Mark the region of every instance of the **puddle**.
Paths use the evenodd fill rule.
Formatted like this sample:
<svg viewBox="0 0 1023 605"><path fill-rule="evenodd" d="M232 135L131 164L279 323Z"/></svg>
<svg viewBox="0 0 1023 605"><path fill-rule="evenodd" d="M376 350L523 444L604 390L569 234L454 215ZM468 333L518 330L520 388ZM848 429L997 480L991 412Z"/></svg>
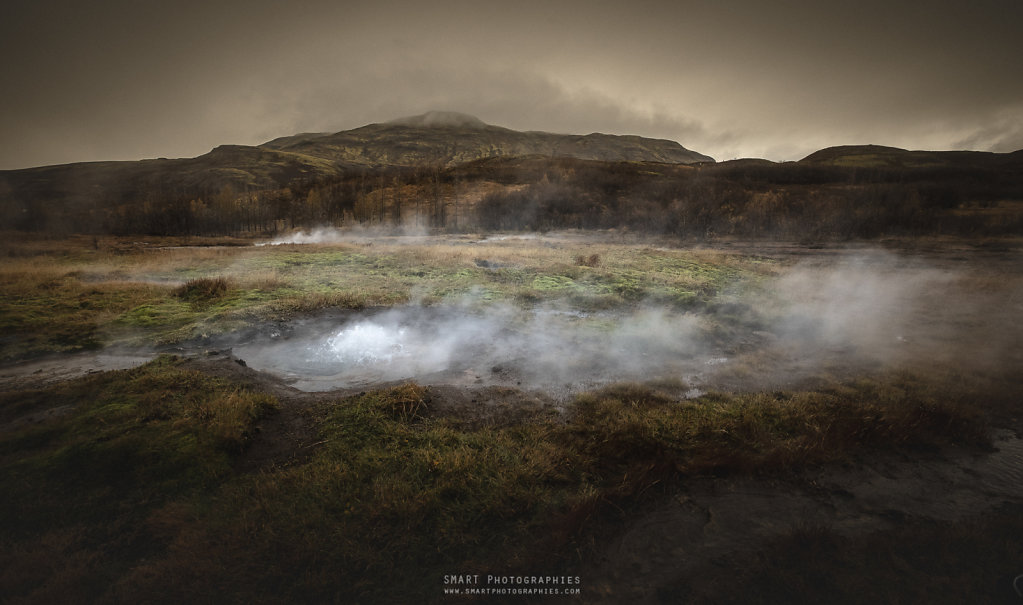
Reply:
<svg viewBox="0 0 1023 605"><path fill-rule="evenodd" d="M967 462L962 463L962 467L975 474L979 477L982 488L995 495L1000 494L1013 494L1016 498L1023 499L1023 439L1018 438L1012 431L999 431L994 435L993 444L996 451L990 454L976 457Z"/></svg>
<svg viewBox="0 0 1023 605"><path fill-rule="evenodd" d="M88 352L62 355L8 365L0 367L0 389L11 390L30 388L37 388L92 373L131 368L141 365L153 359L154 354L139 352Z"/></svg>

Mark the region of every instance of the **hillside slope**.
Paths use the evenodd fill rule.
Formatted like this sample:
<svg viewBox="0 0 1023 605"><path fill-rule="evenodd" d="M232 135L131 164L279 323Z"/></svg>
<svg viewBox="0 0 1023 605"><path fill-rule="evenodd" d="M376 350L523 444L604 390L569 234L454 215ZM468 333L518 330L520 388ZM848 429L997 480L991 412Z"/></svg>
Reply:
<svg viewBox="0 0 1023 605"><path fill-rule="evenodd" d="M536 155L605 161L637 161L682 164L713 161L711 157L689 150L673 141L640 137L602 134L570 135L541 132L521 132L487 124L472 116L450 112L431 112L424 114L331 134L306 134L276 139L259 147L326 159L341 164L377 167L431 164L453 165L485 158Z"/></svg>
<svg viewBox="0 0 1023 605"><path fill-rule="evenodd" d="M607 161L653 162L679 164L714 161L709 157L689 150L674 141L600 134L564 135L539 132L520 132L487 124L472 116L449 112L434 112L335 133L302 133L275 139L259 146L223 145L195 158L79 163L0 171L0 211L16 228L37 228L40 218L35 214L47 214L47 225L58 215L82 217L94 211L154 202L159 204L184 203L200 198L207 200L223 191L238 193L304 187L354 171L429 166L449 167L482 159L532 156Z"/></svg>
<svg viewBox="0 0 1023 605"><path fill-rule="evenodd" d="M874 145L846 145L826 148L815 152L802 159L799 163L833 166L859 168L908 168L1003 169L1015 166L1023 167L1023 150L1012 153L1001 153L970 151L911 151L899 148Z"/></svg>

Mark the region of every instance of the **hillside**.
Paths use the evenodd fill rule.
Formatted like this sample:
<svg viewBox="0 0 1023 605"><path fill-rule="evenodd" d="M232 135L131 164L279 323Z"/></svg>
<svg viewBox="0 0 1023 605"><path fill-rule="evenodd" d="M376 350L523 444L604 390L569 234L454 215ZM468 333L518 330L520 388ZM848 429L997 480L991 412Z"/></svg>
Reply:
<svg viewBox="0 0 1023 605"><path fill-rule="evenodd" d="M293 153L329 160L339 164L374 167L437 164L448 166L490 157L509 157L537 155L603 161L635 161L680 164L713 161L711 157L689 150L673 141L640 137L600 134L570 135L541 132L521 132L487 124L472 116L450 112L430 112L422 115L409 117L332 134L306 134L278 139L262 144L261 148Z"/></svg>
<svg viewBox="0 0 1023 605"><path fill-rule="evenodd" d="M874 145L851 145L830 147L815 152L802 159L799 163L857 168L926 168L959 169L969 168L980 169L996 169L1016 167L1023 168L1023 150L1007 154L971 151L911 151L899 148Z"/></svg>
<svg viewBox="0 0 1023 605"><path fill-rule="evenodd" d="M91 221L90 229L99 228L88 215L121 209L126 213L143 204L187 203L200 198L207 201L219 194L282 190L336 178L344 174L371 170L431 167L441 169L486 158L531 156L606 161L658 162L674 164L714 161L710 157L688 150L674 141L600 134L566 135L537 132L520 132L486 124L473 116L449 112L433 112L335 133L302 133L275 139L258 146L222 145L196 158L77 163L0 172L0 213L17 228L52 227L55 220L65 223L64 228L81 228L81 220Z"/></svg>
<svg viewBox="0 0 1023 605"><path fill-rule="evenodd" d="M9 228L27 231L167 235L265 235L298 228L407 225L439 231L589 229L619 229L684 238L748 237L820 240L925 235L997 236L1023 234L1023 152L915 151L871 145L830 147L796 162L778 163L750 158L717 163L674 142L631 136L558 134L515 131L491 125L466 114L433 112L335 133L299 133L255 146L223 145L197 158L77 164L0 172L0 214Z"/></svg>
<svg viewBox="0 0 1023 605"><path fill-rule="evenodd" d="M224 145L196 158L77 163L0 172L0 204L30 204L42 202L57 205L69 212L93 206L104 207L143 202L180 195L185 196L208 195L229 187L236 191L274 189L296 180L315 180L339 174L341 168L324 159L250 146Z"/></svg>

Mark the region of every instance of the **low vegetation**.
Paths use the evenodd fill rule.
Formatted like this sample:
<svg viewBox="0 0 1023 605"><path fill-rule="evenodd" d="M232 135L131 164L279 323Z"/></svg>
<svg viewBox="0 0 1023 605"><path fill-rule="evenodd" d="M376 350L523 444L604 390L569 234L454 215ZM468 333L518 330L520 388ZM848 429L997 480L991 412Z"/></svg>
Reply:
<svg viewBox="0 0 1023 605"><path fill-rule="evenodd" d="M151 532L151 516L162 507L213 490L232 473L233 461L248 441L255 423L279 405L272 396L255 392L183 367L180 359L165 357L138 369L93 376L46 389L0 394L0 413L4 423L0 445L2 504L2 591L7 599L17 598L39 603L65 600L71 594L78 600L90 600L103 596L122 575L163 550L162 540ZM57 405L67 412L48 422L19 428L18 418Z"/></svg>
<svg viewBox="0 0 1023 605"><path fill-rule="evenodd" d="M212 595L245 602L429 602L442 600L443 574L575 570L606 529L654 497L677 490L687 477L741 473L786 474L797 468L895 448L985 443L985 423L972 407L942 403L924 386L893 390L888 379L839 384L826 391L765 394L712 394L681 401L649 385L623 384L581 396L566 414L540 410L522 414L516 422L474 424L434 411L432 389L412 384L319 402L305 411L317 436L310 455L244 472L251 437L262 424L276 422L278 402L272 397L197 371L182 359L164 357L138 369L94 376L43 390L3 394L0 407L7 419L59 402L72 407L62 418L1 434L0 445L4 498L0 540L4 545L0 591L21 603L42 603L66 593L94 602L178 602L208 599Z"/></svg>
<svg viewBox="0 0 1023 605"><path fill-rule="evenodd" d="M377 242L319 245L180 247L164 240L157 245L132 244L123 240L80 238L61 243L19 245L25 238L13 235L6 262L0 269L0 359L11 361L48 354L89 350L111 345L152 346L206 338L264 321L279 321L327 309L357 309L409 303L562 304L585 310L620 308L648 301L690 310L716 304L718 293L754 286L777 269L771 262L710 251L690 251L610 243L538 246L531 240L492 241L482 238L414 246Z"/></svg>
<svg viewBox="0 0 1023 605"><path fill-rule="evenodd" d="M181 299L198 306L204 306L214 301L223 297L227 292L229 288L228 281L222 277L204 277L190 280L175 290L174 295Z"/></svg>
<svg viewBox="0 0 1023 605"><path fill-rule="evenodd" d="M695 393L682 381L612 385L575 396L561 408L519 405L527 397L514 387L495 391L496 404L514 412L487 416L449 405L440 389L411 383L358 393L288 394L225 359L232 373L200 359L165 356L136 369L91 375L46 387L0 392L0 595L15 603L47 603L74 598L88 602L442 602L443 575L453 573L574 573L595 558L621 524L665 497L684 492L688 481L753 475L790 480L804 469L897 452L909 456L951 447L986 448L991 422L1018 417L1019 376L994 363L986 373L925 364L834 372L825 364L801 386ZM203 241L204 247L179 248L180 241L139 242L108 238L22 241L11 236L0 271L0 320L6 331L0 352L5 361L117 345L146 346L195 341L318 312L406 304L510 305L595 310L632 310L650 304L699 315L707 333L735 343L734 333L755 333L759 319L737 300L754 300L787 266L770 258L567 236L545 240L466 236L412 246L387 238L324 245L236 246L237 240ZM787 554L809 542L806 569L830 570L826 584L779 585L771 561L745 562L743 584L797 602L856 586L842 570L849 563L825 531L772 542L765 552ZM971 544L962 532L916 527L904 535L916 544ZM903 558L896 544L886 543L886 554L864 574L891 560L919 579L931 569ZM1015 528L1011 515L1001 515L979 529L986 537ZM867 560L879 537L856 544L857 561ZM731 379L762 369L736 363ZM950 552L945 569L967 560ZM907 600L934 594L906 589ZM957 596L973 585L962 575ZM994 288L982 275L969 284Z"/></svg>
<svg viewBox="0 0 1023 605"><path fill-rule="evenodd" d="M343 168L323 158L228 146L200 158L138 165L134 170L121 164L92 166L98 184L89 188L87 175L58 166L0 174L0 191L5 180L10 193L0 199L0 209L13 218L11 228L33 232L171 236L269 235L294 228L406 226L457 233L499 230L617 229L692 241L728 237L829 241L886 236L953 235L966 237L1020 235L1023 229L1023 185L1020 153L916 152L869 146L823 150L799 162L775 163L752 159L690 165L666 157L658 161L596 161L540 154L489 158L493 148L476 149L447 163L406 162L397 159L411 147L399 145L397 154L383 153L368 166ZM100 174L125 171L147 174L142 180ZM420 149L425 132L419 131L413 148ZM347 150L361 155L364 141ZM439 146L445 150L462 147L462 142Z"/></svg>

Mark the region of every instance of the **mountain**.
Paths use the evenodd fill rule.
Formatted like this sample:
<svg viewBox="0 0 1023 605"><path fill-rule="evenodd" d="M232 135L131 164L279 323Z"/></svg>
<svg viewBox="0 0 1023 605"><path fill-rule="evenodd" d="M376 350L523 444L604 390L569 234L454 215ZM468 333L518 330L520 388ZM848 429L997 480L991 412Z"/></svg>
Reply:
<svg viewBox="0 0 1023 605"><path fill-rule="evenodd" d="M539 132L520 132L487 124L473 116L451 112L432 112L335 133L302 133L275 139L258 146L222 145L196 158L76 163L0 172L0 214L23 213L25 207L43 204L55 211L79 213L94 209L141 203L153 199L208 197L228 187L234 191L278 189L294 183L307 183L330 178L352 170L433 165L448 167L485 158L535 156L608 161L654 162L681 164L714 161L709 157L689 150L674 141L602 134L568 135Z"/></svg>
<svg viewBox="0 0 1023 605"><path fill-rule="evenodd" d="M474 116L450 112L431 112L334 133L297 133L255 146L223 145L195 158L69 164L0 172L0 218L5 228L35 231L170 235L268 233L285 228L358 223L397 224L408 220L434 228L487 229L621 228L702 237L713 234L761 237L767 234L789 237L873 237L886 234L950 233L1023 234L1023 152L916 151L872 145L842 146L822 149L796 162L777 163L751 158L718 163L673 141L601 134L575 135L517 131L485 123Z"/></svg>
<svg viewBox="0 0 1023 605"><path fill-rule="evenodd" d="M452 165L485 158L535 155L604 161L629 161L686 164L713 161L711 157L689 150L673 141L640 137L602 134L570 135L541 132L521 132L487 124L473 116L452 112L431 112L331 134L305 134L277 139L263 144L261 148L324 159L343 165L375 167L400 165L409 166L428 164Z"/></svg>

